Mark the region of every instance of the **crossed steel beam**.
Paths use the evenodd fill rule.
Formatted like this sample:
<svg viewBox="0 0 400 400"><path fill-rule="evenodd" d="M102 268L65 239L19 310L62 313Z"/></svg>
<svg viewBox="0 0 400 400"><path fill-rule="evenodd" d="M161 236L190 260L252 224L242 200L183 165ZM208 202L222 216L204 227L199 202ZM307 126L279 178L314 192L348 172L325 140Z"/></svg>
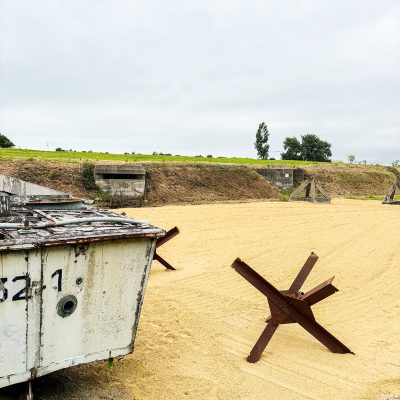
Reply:
<svg viewBox="0 0 400 400"><path fill-rule="evenodd" d="M175 227L171 229L167 232L166 233L164 237L158 239L156 245L156 249L153 258L154 259L161 263L164 267L170 270L177 270L163 258L157 254L157 249L163 245L174 237L180 233L179 228L175 226Z"/></svg>
<svg viewBox="0 0 400 400"><path fill-rule="evenodd" d="M267 345L280 324L297 323L334 353L354 353L318 323L316 321L312 311L310 307L338 291L336 287L332 285L333 277L305 293L301 292L300 289L317 261L319 257L314 253L311 254L288 290L279 291L265 279L239 258L233 262L232 267L245 279L267 297L271 314L266 320L267 325L247 358L248 362L253 363L257 362L260 358Z"/></svg>

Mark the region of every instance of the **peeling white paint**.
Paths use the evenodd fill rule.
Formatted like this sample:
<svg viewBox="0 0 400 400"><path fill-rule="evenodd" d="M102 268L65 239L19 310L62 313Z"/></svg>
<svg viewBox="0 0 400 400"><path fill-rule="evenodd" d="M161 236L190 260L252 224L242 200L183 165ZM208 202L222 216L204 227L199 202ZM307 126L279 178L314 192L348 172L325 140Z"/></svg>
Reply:
<svg viewBox="0 0 400 400"><path fill-rule="evenodd" d="M119 224L119 236L104 236L104 229L112 229L97 223L96 227L91 224L84 243L71 243L72 238L68 231L87 230L89 226L64 228L62 234L57 227L58 238L53 246L50 236L45 246L42 238L39 246L34 244L35 236L25 238L22 246L14 246L12 251L0 246L1 283L0 292L0 388L74 365L127 354L133 351L133 345L145 289L157 237L162 236L163 231L147 225L152 234L144 229L132 237L133 227ZM60 304L73 311L74 302L68 303L69 299L76 299L76 309L68 316L60 315ZM53 220L55 212L51 211Z"/></svg>

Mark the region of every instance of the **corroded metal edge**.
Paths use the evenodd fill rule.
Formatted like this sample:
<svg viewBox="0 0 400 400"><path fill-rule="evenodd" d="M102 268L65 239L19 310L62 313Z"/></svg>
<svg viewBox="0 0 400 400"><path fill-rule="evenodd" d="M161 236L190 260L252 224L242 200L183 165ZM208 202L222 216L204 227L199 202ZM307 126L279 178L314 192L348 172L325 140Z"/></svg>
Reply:
<svg viewBox="0 0 400 400"><path fill-rule="evenodd" d="M121 239L140 238L140 237L147 238L157 238L162 237L166 234L164 230L158 228L155 228L144 231L125 233L108 234L93 236L77 236L73 238L63 238L65 239L51 238L39 239L35 242L24 241L23 239L7 241L11 244L0 244L0 252L10 251L14 251L26 249L30 249L47 247L63 245L87 243ZM14 245L10 243L14 241Z"/></svg>

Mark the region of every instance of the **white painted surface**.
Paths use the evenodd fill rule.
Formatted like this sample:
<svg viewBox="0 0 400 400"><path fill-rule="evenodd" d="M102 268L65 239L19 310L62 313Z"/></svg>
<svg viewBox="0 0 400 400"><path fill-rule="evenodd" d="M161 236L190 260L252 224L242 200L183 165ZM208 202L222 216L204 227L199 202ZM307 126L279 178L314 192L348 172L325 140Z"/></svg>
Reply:
<svg viewBox="0 0 400 400"><path fill-rule="evenodd" d="M84 245L69 245L4 253L0 253L0 277L6 278L5 287L8 291L8 298L0 304L0 387L27 380L34 376L40 376L59 369L74 365L126 354L132 352L141 305L154 250L155 239L147 238L98 242ZM74 313L64 318L57 314L57 303L66 295L75 295L79 303ZM25 280L11 282L15 276L23 276L27 274L30 278L28 294L31 298L24 300L12 301L12 296L24 287ZM57 269L62 271L61 285L59 287L58 274L52 276ZM82 278L81 285L76 282L77 278ZM0 300L4 291L0 290Z"/></svg>
<svg viewBox="0 0 400 400"><path fill-rule="evenodd" d="M0 174L0 190L5 192L21 196L58 195L64 195L68 197L69 195L65 193L58 191L42 186L25 181L15 178Z"/></svg>
<svg viewBox="0 0 400 400"><path fill-rule="evenodd" d="M25 372L27 368L26 363L26 347L27 321L26 302L22 300L20 301L12 301L13 296L24 286L24 282L20 281L12 282L16 277L25 276L27 272L27 264L24 258L24 252L18 254L13 253L7 254L0 254L0 267L2 282L0 294L0 308L1 312L0 317L0 376L2 377L14 374L19 374Z"/></svg>

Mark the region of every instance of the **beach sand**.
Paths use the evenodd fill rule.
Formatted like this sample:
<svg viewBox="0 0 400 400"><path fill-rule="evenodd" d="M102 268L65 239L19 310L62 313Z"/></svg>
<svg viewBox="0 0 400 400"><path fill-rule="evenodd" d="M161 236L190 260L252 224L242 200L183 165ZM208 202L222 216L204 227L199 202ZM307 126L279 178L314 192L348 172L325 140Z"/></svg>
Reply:
<svg viewBox="0 0 400 400"><path fill-rule="evenodd" d="M168 271L157 262L153 262L133 354L116 361L111 369L102 362L72 368L43 377L33 383L39 399L85 399L143 400L216 399L224 400L293 399L335 400L348 399L400 399L400 206L383 205L376 201L334 200L332 204L265 202L184 206L174 206L123 210L130 216L146 220L167 230L177 225L182 233L159 249L159 254L176 267L178 271ZM265 326L265 319L269 313L266 298L233 270L230 264L239 256L280 290L288 288L312 250L320 257L302 289L306 291L333 276L338 292L312 307L317 321L351 349L356 354L333 354L297 324L280 325L258 364L247 363L246 357ZM15 393L12 386L6 393Z"/></svg>
<svg viewBox="0 0 400 400"><path fill-rule="evenodd" d="M177 224L182 233L159 249L159 253L179 270L167 272L157 261L153 263L138 332L135 351L116 367L116 377L134 399L386 399L400 394L400 206L382 205L377 201L335 200L330 205L269 202L165 207L124 210L128 215L147 220L167 230ZM265 297L229 267L236 257L240 257L279 289L287 289L312 250L321 257L302 288L306 291L332 276L339 292L312 307L316 320L351 349L356 354L333 354L297 324L280 325L258 364L246 363L246 357L265 326L265 319L269 312Z"/></svg>

